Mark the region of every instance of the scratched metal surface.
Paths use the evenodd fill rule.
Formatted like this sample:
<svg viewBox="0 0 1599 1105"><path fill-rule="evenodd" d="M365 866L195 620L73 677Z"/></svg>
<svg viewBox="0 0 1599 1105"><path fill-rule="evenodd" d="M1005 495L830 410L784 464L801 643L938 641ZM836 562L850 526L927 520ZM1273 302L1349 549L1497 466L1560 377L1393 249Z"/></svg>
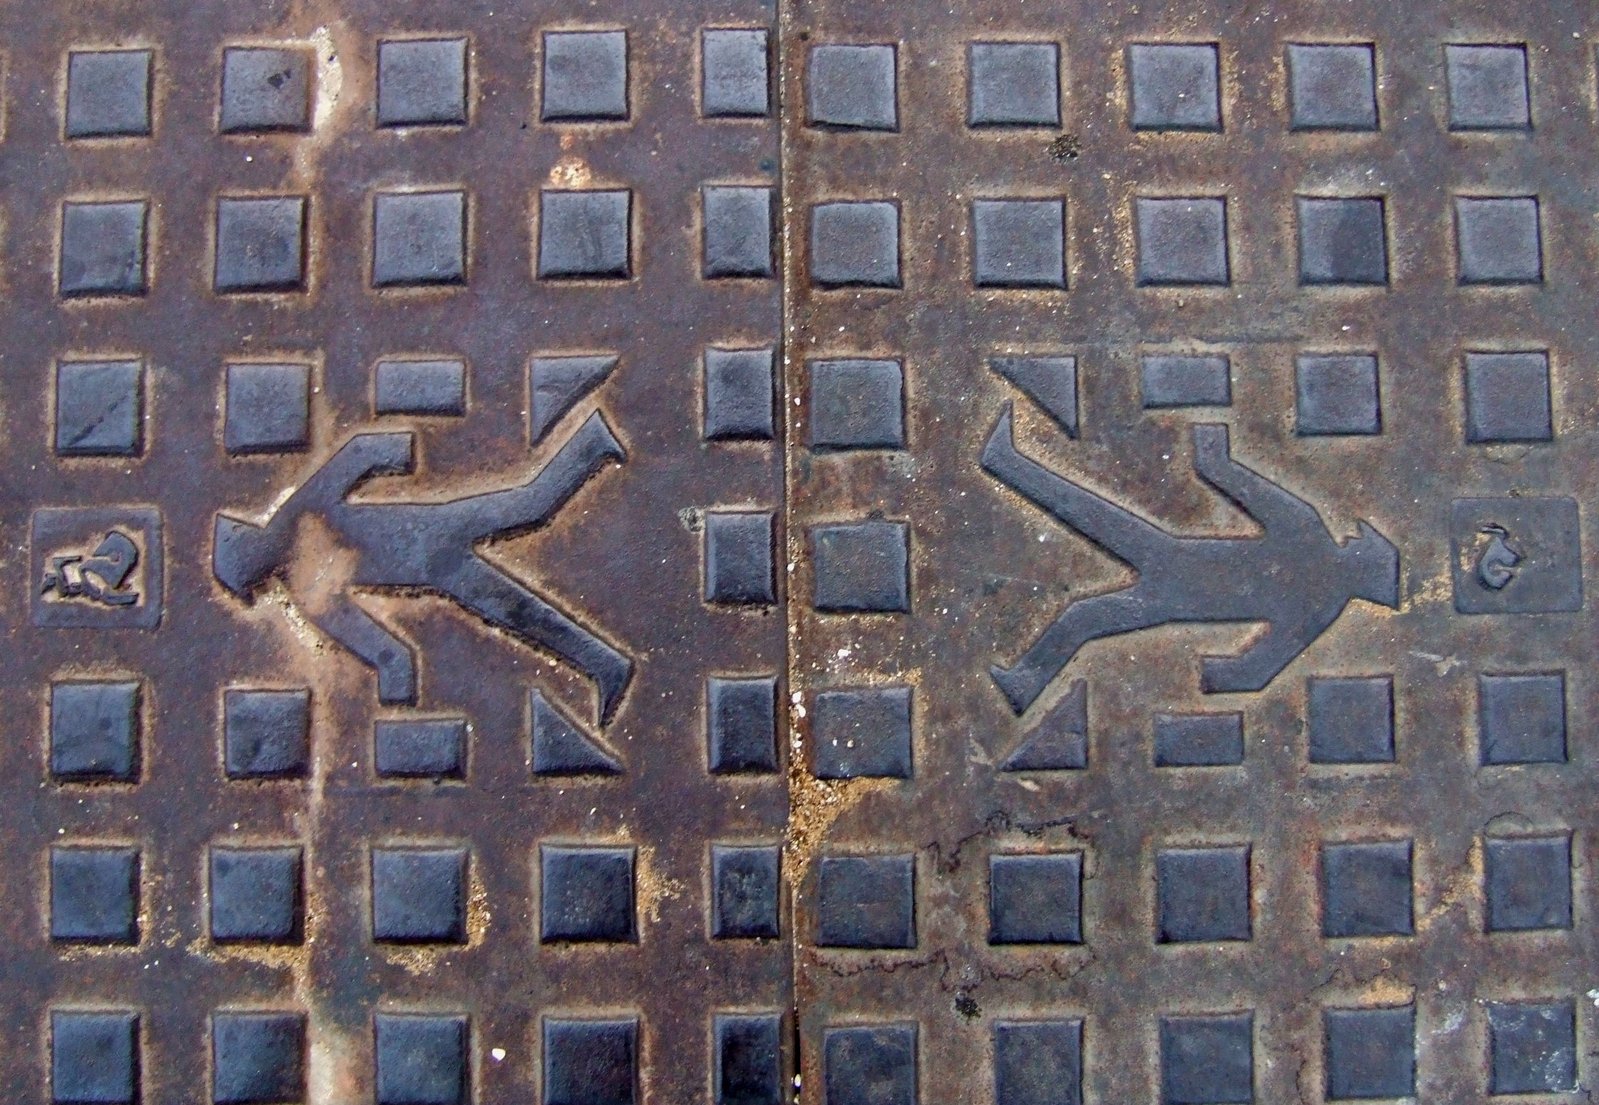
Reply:
<svg viewBox="0 0 1599 1105"><path fill-rule="evenodd" d="M18 1102L726 1102L1054 1104L1589 1096L1595 1055L1593 550L1596 333L1588 300L1599 120L1593 16L1519 0L1491 5L745 3L120 5L97 0L0 9L0 503L5 890L1 1086Z"/></svg>

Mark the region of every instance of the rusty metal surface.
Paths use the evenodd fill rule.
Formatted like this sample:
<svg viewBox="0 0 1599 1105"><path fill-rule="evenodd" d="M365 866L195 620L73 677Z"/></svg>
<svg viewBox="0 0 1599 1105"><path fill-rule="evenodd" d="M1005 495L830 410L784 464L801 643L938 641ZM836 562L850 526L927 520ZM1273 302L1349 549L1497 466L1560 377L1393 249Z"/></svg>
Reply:
<svg viewBox="0 0 1599 1105"><path fill-rule="evenodd" d="M1599 22L1538 4L848 4L831 1L456 5L15 3L0 12L0 412L5 840L0 1083L15 1101L721 1103L1173 1103L1589 1096L1595 1052L1593 563L1596 191Z"/></svg>

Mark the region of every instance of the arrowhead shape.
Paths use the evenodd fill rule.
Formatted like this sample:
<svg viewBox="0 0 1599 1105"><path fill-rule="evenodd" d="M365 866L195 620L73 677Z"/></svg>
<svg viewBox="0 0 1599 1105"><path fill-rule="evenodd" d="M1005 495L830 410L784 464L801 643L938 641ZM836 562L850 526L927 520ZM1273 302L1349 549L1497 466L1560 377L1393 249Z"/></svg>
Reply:
<svg viewBox="0 0 1599 1105"><path fill-rule="evenodd" d="M1012 751L1001 764L1000 770L1008 772L1070 770L1085 768L1087 758L1087 706L1086 683L1078 679L1066 695Z"/></svg>
<svg viewBox="0 0 1599 1105"><path fill-rule="evenodd" d="M534 690L531 695L532 719L532 771L537 776L615 775L623 772L620 760L581 731L578 726L549 702L541 692Z"/></svg>
<svg viewBox="0 0 1599 1105"><path fill-rule="evenodd" d="M1070 437L1076 438L1078 430L1076 359L1070 356L1050 356L1046 357L996 357L990 359L990 369L1014 385L1055 420Z"/></svg>
<svg viewBox="0 0 1599 1105"><path fill-rule="evenodd" d="M539 357L532 360L530 414L532 443L537 444L560 419L580 400L607 378L620 359L614 355Z"/></svg>

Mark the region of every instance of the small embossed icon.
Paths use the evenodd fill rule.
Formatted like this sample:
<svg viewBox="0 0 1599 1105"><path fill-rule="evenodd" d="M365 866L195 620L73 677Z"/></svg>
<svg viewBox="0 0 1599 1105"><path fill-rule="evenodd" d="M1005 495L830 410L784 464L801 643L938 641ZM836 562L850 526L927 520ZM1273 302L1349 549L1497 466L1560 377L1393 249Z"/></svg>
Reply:
<svg viewBox="0 0 1599 1105"><path fill-rule="evenodd" d="M1522 554L1510 541L1510 535L1504 527L1496 523L1488 523L1478 531L1489 539L1478 558L1476 568L1478 577L1484 586L1495 591L1502 590L1514 577L1523 558Z"/></svg>
<svg viewBox="0 0 1599 1105"><path fill-rule="evenodd" d="M1355 538L1336 541L1313 506L1231 457L1227 426L1211 424L1192 426L1195 473L1261 525L1259 537L1191 537L1174 534L1024 456L1014 445L1012 409L1008 406L982 452L982 467L995 478L1139 573L1137 581L1125 589L1073 601L1014 664L992 668L993 678L1017 715L1025 712L1089 641L1176 622L1268 623L1268 629L1236 656L1202 658L1201 689L1206 693L1260 691L1330 626L1356 597L1393 608L1399 604L1399 552L1392 543L1363 520Z"/></svg>
<svg viewBox="0 0 1599 1105"><path fill-rule="evenodd" d="M63 599L81 598L109 606L125 606L135 604L140 597L129 581L139 562L138 549L131 537L119 530L111 529L88 556L81 553L56 554L50 557L41 584L41 594L54 594Z"/></svg>
<svg viewBox="0 0 1599 1105"><path fill-rule="evenodd" d="M163 611L163 548L161 515L154 507L130 505L79 507L42 507L34 511L30 523L31 622L38 627L60 628L151 629L160 625Z"/></svg>

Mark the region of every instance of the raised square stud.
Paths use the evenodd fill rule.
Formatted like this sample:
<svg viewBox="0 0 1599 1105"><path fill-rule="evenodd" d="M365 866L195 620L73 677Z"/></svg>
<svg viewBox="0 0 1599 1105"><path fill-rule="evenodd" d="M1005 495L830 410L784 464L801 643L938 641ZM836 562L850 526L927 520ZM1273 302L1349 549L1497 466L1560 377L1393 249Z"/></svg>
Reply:
<svg viewBox="0 0 1599 1105"><path fill-rule="evenodd" d="M300 847L213 847L210 851L209 872L210 934L215 941L253 941L267 943L298 943L302 922L301 893L302 853Z"/></svg>
<svg viewBox="0 0 1599 1105"><path fill-rule="evenodd" d="M772 512L707 511L704 517L704 598L708 602L742 605L770 605L776 601L773 562L774 518Z"/></svg>
<svg viewBox="0 0 1599 1105"><path fill-rule="evenodd" d="M1477 45L1449 44L1444 47L1449 106L1449 125L1452 130L1519 130L1531 127L1527 71L1527 53L1524 45Z"/></svg>
<svg viewBox="0 0 1599 1105"><path fill-rule="evenodd" d="M634 885L635 849L628 847L540 845L541 942L632 942L637 940Z"/></svg>
<svg viewBox="0 0 1599 1105"><path fill-rule="evenodd" d="M310 694L308 690L228 690L224 697L224 764L229 778L302 778L308 771Z"/></svg>
<svg viewBox="0 0 1599 1105"><path fill-rule="evenodd" d="M707 348L704 354L704 435L707 440L772 440L775 434L775 401L774 350L770 347L751 349L729 349Z"/></svg>
<svg viewBox="0 0 1599 1105"><path fill-rule="evenodd" d="M374 1018L376 1093L377 1105L465 1105L469 1096L468 1020L462 1015L379 1013Z"/></svg>
<svg viewBox="0 0 1599 1105"><path fill-rule="evenodd" d="M701 97L702 112L707 117L766 117L770 111L770 95L768 31L764 28L706 29L702 34Z"/></svg>
<svg viewBox="0 0 1599 1105"><path fill-rule="evenodd" d="M908 612L910 608L909 565L909 525L903 522L867 521L814 527L811 531L814 579L814 607L822 612Z"/></svg>
<svg viewBox="0 0 1599 1105"><path fill-rule="evenodd" d="M305 287L305 241L306 199L299 196L274 197L223 197L217 202L214 286L217 292L253 292L296 291Z"/></svg>
<svg viewBox="0 0 1599 1105"><path fill-rule="evenodd" d="M1221 1014L1161 1016L1159 1023L1161 1098L1163 1105L1245 1105L1253 1101L1253 1012Z"/></svg>
<svg viewBox="0 0 1599 1105"><path fill-rule="evenodd" d="M140 775L140 707L139 684L132 682L67 682L51 684L49 729L51 774L57 779L84 782L135 782Z"/></svg>
<svg viewBox="0 0 1599 1105"><path fill-rule="evenodd" d="M738 678L714 677L707 680L707 746L709 771L719 774L775 771L778 765L776 741L776 678L771 676Z"/></svg>
<svg viewBox="0 0 1599 1105"><path fill-rule="evenodd" d="M466 364L459 359L439 360L384 360L376 366L374 384L374 409L376 414L409 414L439 416L459 416L466 412Z"/></svg>
<svg viewBox="0 0 1599 1105"><path fill-rule="evenodd" d="M294 47L228 47L223 54L219 129L232 134L275 131L302 132L309 130L311 119L313 57L308 49Z"/></svg>
<svg viewBox="0 0 1599 1105"><path fill-rule="evenodd" d="M1414 1006L1387 1008L1324 1009L1323 1015L1324 1062L1326 1095L1329 1100L1405 1098L1415 1095L1415 1055Z"/></svg>
<svg viewBox="0 0 1599 1105"><path fill-rule="evenodd" d="M374 200L372 283L376 287L464 284L466 277L467 194L453 191L378 193Z"/></svg>
<svg viewBox="0 0 1599 1105"><path fill-rule="evenodd" d="M304 1101L306 1087L306 1026L304 1014L292 1012L218 1012L212 1015L212 1100L215 1105L261 1105Z"/></svg>
<svg viewBox="0 0 1599 1105"><path fill-rule="evenodd" d="M1082 858L1079 852L1043 855L993 855L989 862L989 944L1076 944L1082 942L1081 907Z"/></svg>
<svg viewBox="0 0 1599 1105"><path fill-rule="evenodd" d="M1487 931L1521 931L1541 929L1568 929L1572 927L1572 852L1570 835L1519 838L1487 838L1484 847L1486 914Z"/></svg>
<svg viewBox="0 0 1599 1105"><path fill-rule="evenodd" d="M1157 767L1228 766L1241 763L1244 755L1243 716L1239 713L1215 713L1217 714L1157 715L1154 724L1154 758Z"/></svg>
<svg viewBox="0 0 1599 1105"><path fill-rule="evenodd" d="M467 123L467 69L468 45L465 37L386 40L378 44L377 122L380 126L459 125Z"/></svg>
<svg viewBox="0 0 1599 1105"><path fill-rule="evenodd" d="M970 127L1053 127L1060 125L1059 46L1052 42L972 42L968 48L968 101L967 122Z"/></svg>
<svg viewBox="0 0 1599 1105"><path fill-rule="evenodd" d="M64 297L115 296L139 296L147 292L147 239L148 203L141 201L68 202L63 205L58 271L58 291Z"/></svg>
<svg viewBox="0 0 1599 1105"><path fill-rule="evenodd" d="M55 384L55 449L59 456L136 456L143 451L143 368L138 361L64 361L57 364Z"/></svg>
<svg viewBox="0 0 1599 1105"><path fill-rule="evenodd" d="M783 1105L789 1099L784 1075L782 1015L773 1013L717 1013L713 1019L714 1054L712 1102L716 1105Z"/></svg>
<svg viewBox="0 0 1599 1105"><path fill-rule="evenodd" d="M467 852L462 848L417 848L389 847L372 849L371 862L372 934L375 941L413 943L464 943L466 938Z"/></svg>
<svg viewBox="0 0 1599 1105"><path fill-rule="evenodd" d="M152 51L145 49L74 52L68 58L65 134L68 139L145 136L151 134L151 85Z"/></svg>
<svg viewBox="0 0 1599 1105"><path fill-rule="evenodd" d="M638 1098L638 1020L634 1017L615 1019L566 1019L545 1016L542 1021L543 1105L634 1105Z"/></svg>
<svg viewBox="0 0 1599 1105"><path fill-rule="evenodd" d="M1226 406L1231 404L1231 360L1225 355L1154 354L1141 358L1141 386L1143 405L1149 409L1195 406Z"/></svg>
<svg viewBox="0 0 1599 1105"><path fill-rule="evenodd" d="M53 1010L51 1016L50 1068L52 1105L136 1105L140 1097L139 1017L135 1012L118 1010Z"/></svg>
<svg viewBox="0 0 1599 1105"><path fill-rule="evenodd" d="M139 894L140 860L138 850L132 847L94 846L53 846L49 853L50 879L50 933L53 940L101 944L134 944L139 940Z"/></svg>
<svg viewBox="0 0 1599 1105"><path fill-rule="evenodd" d="M628 49L626 31L547 31L543 36L543 60L541 118L548 122L600 122L626 120L629 114L628 89Z"/></svg>
<svg viewBox="0 0 1599 1105"><path fill-rule="evenodd" d="M374 726L374 764L377 775L382 778L410 778L459 779L465 776L467 725L465 718L436 718L432 719L387 719L377 721Z"/></svg>
<svg viewBox="0 0 1599 1105"><path fill-rule="evenodd" d="M1457 197L1455 201L1457 242L1458 282L1464 285L1477 284L1504 285L1541 283L1543 279L1539 203L1535 197Z"/></svg>
<svg viewBox="0 0 1599 1105"><path fill-rule="evenodd" d="M1499 498L1467 498L1454 500L1450 507L1451 567L1456 612L1467 614L1537 613L1577 611L1584 605L1581 566L1583 558L1578 505L1575 499L1524 494Z"/></svg>
<svg viewBox="0 0 1599 1105"><path fill-rule="evenodd" d="M1065 203L1059 200L975 200L972 206L973 256L973 282L977 287L1066 288L1064 232L1065 224Z"/></svg>
<svg viewBox="0 0 1599 1105"><path fill-rule="evenodd" d="M235 363L227 366L224 442L227 451L234 454L293 452L303 450L309 442L310 367L303 364L275 364Z"/></svg>
<svg viewBox="0 0 1599 1105"><path fill-rule="evenodd" d="M1218 51L1216 44L1156 44L1145 43L1128 46L1128 57L1132 126L1140 130L1218 131L1222 129L1220 100Z"/></svg>
<svg viewBox="0 0 1599 1105"><path fill-rule="evenodd" d="M1301 436L1377 435L1382 429L1378 360L1373 354L1305 354L1297 357L1295 364L1296 433Z"/></svg>
<svg viewBox="0 0 1599 1105"><path fill-rule="evenodd" d="M747 846L717 845L712 847L712 879L714 890L712 918L712 936L717 939L748 938L776 938L779 934L780 848L776 846Z"/></svg>
<svg viewBox="0 0 1599 1105"><path fill-rule="evenodd" d="M1553 435L1548 354L1540 351L1523 352L1467 352L1465 373L1467 442L1477 444L1535 442L1550 441Z"/></svg>
<svg viewBox="0 0 1599 1105"><path fill-rule="evenodd" d="M1252 932L1250 901L1250 847L1245 845L1162 850L1156 854L1157 912L1157 942L1171 943L1250 940Z"/></svg>
<svg viewBox="0 0 1599 1105"><path fill-rule="evenodd" d="M1388 281L1384 201L1375 197L1347 198L1298 197L1297 201L1300 267L1299 278L1303 285L1385 285Z"/></svg>
<svg viewBox="0 0 1599 1105"><path fill-rule="evenodd" d="M624 279L631 275L630 244L631 193L626 190L593 190L571 191L545 190L540 194L539 239L537 273L540 278L605 278Z"/></svg>
<svg viewBox="0 0 1599 1105"><path fill-rule="evenodd" d="M1143 285L1227 285L1230 281L1227 241L1226 203L1222 197L1178 198L1138 197L1135 202L1138 260L1138 284Z"/></svg>
<svg viewBox="0 0 1599 1105"><path fill-rule="evenodd" d="M1412 934L1413 930L1412 842L1406 840L1323 845L1321 858L1322 932L1329 938Z"/></svg>
<svg viewBox="0 0 1599 1105"><path fill-rule="evenodd" d="M1487 1004L1490 1063L1490 1093L1497 1094L1562 1093L1576 1089L1577 1063L1574 1010L1571 1000L1545 1002L1508 1002Z"/></svg>
<svg viewBox="0 0 1599 1105"><path fill-rule="evenodd" d="M1287 47L1291 124L1294 130L1372 131L1378 128L1378 110L1375 93L1374 48L1369 44L1292 44Z"/></svg>
<svg viewBox="0 0 1599 1105"><path fill-rule="evenodd" d="M1082 1105L1082 1020L1074 1018L1049 1020L1003 1021L995 1024L993 1031L994 1063L994 1105Z"/></svg>
<svg viewBox="0 0 1599 1105"><path fill-rule="evenodd" d="M810 381L809 447L815 450L883 448L900 449L906 445L904 417L904 371L900 361L887 359L816 360L808 362Z"/></svg>
<svg viewBox="0 0 1599 1105"><path fill-rule="evenodd" d="M1565 689L1564 672L1521 674L1483 674L1478 678L1478 720L1480 763L1485 766L1511 764L1562 763L1567 761Z"/></svg>
<svg viewBox="0 0 1599 1105"><path fill-rule="evenodd" d="M703 246L702 275L708 279L734 277L766 278L774 275L773 246L773 197L771 188L752 186L710 186L702 190L703 216Z"/></svg>
<svg viewBox="0 0 1599 1105"><path fill-rule="evenodd" d="M874 1024L825 1028L823 1035L823 1059L824 1105L855 1105L868 1102L872 1105L917 1105L919 1100L918 1081L918 1030L916 1024Z"/></svg>
<svg viewBox="0 0 1599 1105"><path fill-rule="evenodd" d="M809 53L806 80L808 121L812 126L865 130L894 131L898 126L897 101L897 51L894 45L831 44L812 46Z"/></svg>
<svg viewBox="0 0 1599 1105"><path fill-rule="evenodd" d="M822 947L870 949L903 949L916 947L914 855L829 855L820 858L817 878L815 943Z"/></svg>
<svg viewBox="0 0 1599 1105"><path fill-rule="evenodd" d="M913 773L912 688L902 686L841 689L817 693L814 700L812 726L813 772L817 778L840 779L864 777L911 778Z"/></svg>
<svg viewBox="0 0 1599 1105"><path fill-rule="evenodd" d="M811 210L810 267L813 284L824 287L859 286L897 288L901 286L899 243L899 209L896 203L885 201L850 201L817 204Z"/></svg>
<svg viewBox="0 0 1599 1105"><path fill-rule="evenodd" d="M1367 677L1312 677L1307 684L1307 722L1310 763L1325 764L1392 763L1395 757L1392 677L1388 676Z"/></svg>

